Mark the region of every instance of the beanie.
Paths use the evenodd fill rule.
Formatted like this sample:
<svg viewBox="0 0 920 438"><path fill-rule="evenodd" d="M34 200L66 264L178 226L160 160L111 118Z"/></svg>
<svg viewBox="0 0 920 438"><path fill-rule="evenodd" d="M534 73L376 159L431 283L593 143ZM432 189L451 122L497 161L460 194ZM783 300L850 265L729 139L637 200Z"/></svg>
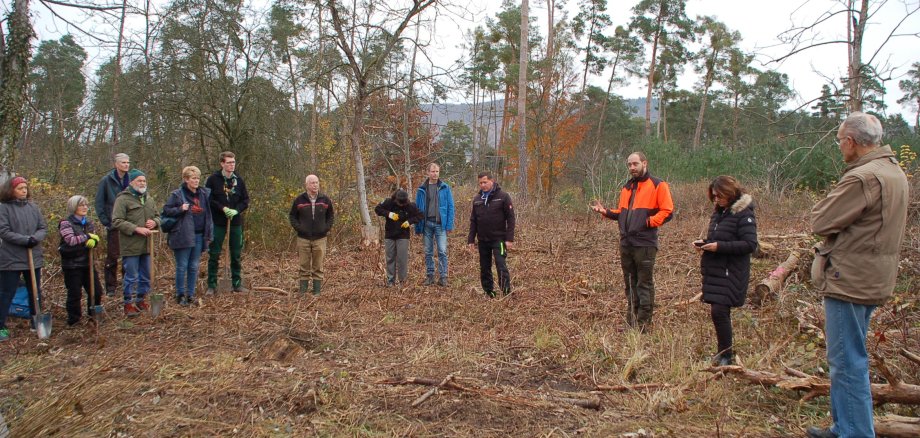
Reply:
<svg viewBox="0 0 920 438"><path fill-rule="evenodd" d="M137 169L132 169L127 173L129 183L133 181L135 179L140 176L145 176L145 174L141 171Z"/></svg>

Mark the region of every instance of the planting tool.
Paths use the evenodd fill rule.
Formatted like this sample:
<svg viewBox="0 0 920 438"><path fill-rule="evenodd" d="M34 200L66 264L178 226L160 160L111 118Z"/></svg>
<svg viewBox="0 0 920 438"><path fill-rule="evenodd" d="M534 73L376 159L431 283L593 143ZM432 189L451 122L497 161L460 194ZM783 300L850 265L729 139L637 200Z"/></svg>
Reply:
<svg viewBox="0 0 920 438"><path fill-rule="evenodd" d="M155 274L155 259L154 246L153 242L156 230L152 230L151 234L148 237L148 247L150 262L150 273L151 291L155 290L154 286L156 277ZM160 292L150 292L150 308L152 317L156 318L161 312L165 302L163 294Z"/></svg>
<svg viewBox="0 0 920 438"><path fill-rule="evenodd" d="M34 261L32 248L27 248L29 265L29 270L31 282L31 292L35 314L33 320L39 339L45 339L50 337L52 329L52 313L42 313L41 308L40 301L38 297L38 290L39 286L36 279Z"/></svg>
<svg viewBox="0 0 920 438"><path fill-rule="evenodd" d="M230 242L231 236L230 227L232 218L227 218L227 223L225 237L227 251L224 258L224 264L223 275L218 280L218 285L217 292L229 292L232 290L232 286L230 264ZM223 244L221 250L223 251Z"/></svg>
<svg viewBox="0 0 920 438"><path fill-rule="evenodd" d="M105 317L104 312L104 306L100 304L95 304L97 301L95 286L95 282L94 249L89 249L89 275L91 308L93 313L92 317L96 322L97 324L103 322Z"/></svg>

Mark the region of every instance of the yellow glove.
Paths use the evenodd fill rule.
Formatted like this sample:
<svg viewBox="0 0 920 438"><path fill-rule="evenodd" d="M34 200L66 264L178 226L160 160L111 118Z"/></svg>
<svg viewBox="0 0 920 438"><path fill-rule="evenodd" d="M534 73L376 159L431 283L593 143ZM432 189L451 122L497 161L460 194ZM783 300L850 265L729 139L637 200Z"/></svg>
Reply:
<svg viewBox="0 0 920 438"><path fill-rule="evenodd" d="M92 233L88 233L89 238L98 242L100 239L100 237L96 234Z"/></svg>
<svg viewBox="0 0 920 438"><path fill-rule="evenodd" d="M86 241L85 246L90 249L92 249L96 246L97 242L97 240L91 238Z"/></svg>
<svg viewBox="0 0 920 438"><path fill-rule="evenodd" d="M394 221L398 221L399 219L399 215L393 212L391 212L386 216L389 218Z"/></svg>
<svg viewBox="0 0 920 438"><path fill-rule="evenodd" d="M410 227L410 223L408 221L404 221L401 225L401 228L408 229Z"/></svg>

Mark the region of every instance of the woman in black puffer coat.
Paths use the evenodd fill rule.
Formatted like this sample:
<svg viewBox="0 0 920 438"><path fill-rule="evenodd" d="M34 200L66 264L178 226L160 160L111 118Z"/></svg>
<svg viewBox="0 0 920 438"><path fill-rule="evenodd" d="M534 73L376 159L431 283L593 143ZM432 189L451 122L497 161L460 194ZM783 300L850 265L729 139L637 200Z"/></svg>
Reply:
<svg viewBox="0 0 920 438"><path fill-rule="evenodd" d="M713 361L719 365L730 365L734 363L731 316L731 308L743 306L745 302L750 275L750 257L758 248L757 230L753 199L743 189L735 178L723 175L716 178L709 186L707 196L716 205L710 221L706 240L693 242L702 253L701 262L703 301L711 305L711 315L716 331L718 346L718 352Z"/></svg>

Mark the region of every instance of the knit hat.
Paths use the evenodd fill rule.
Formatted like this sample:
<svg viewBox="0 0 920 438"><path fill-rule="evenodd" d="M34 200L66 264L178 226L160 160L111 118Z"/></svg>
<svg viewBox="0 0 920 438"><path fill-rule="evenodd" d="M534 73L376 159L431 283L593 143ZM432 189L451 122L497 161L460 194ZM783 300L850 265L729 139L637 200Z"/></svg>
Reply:
<svg viewBox="0 0 920 438"><path fill-rule="evenodd" d="M127 174L129 183L131 182L138 177L142 176L146 175L141 171L137 169L131 169Z"/></svg>
<svg viewBox="0 0 920 438"><path fill-rule="evenodd" d="M10 188L14 189L19 185L27 182L26 178L19 176L17 176L12 179L10 184Z"/></svg>
<svg viewBox="0 0 920 438"><path fill-rule="evenodd" d="M402 190L397 190L395 194L394 199L398 205L403 205L407 204L409 200L407 191Z"/></svg>

